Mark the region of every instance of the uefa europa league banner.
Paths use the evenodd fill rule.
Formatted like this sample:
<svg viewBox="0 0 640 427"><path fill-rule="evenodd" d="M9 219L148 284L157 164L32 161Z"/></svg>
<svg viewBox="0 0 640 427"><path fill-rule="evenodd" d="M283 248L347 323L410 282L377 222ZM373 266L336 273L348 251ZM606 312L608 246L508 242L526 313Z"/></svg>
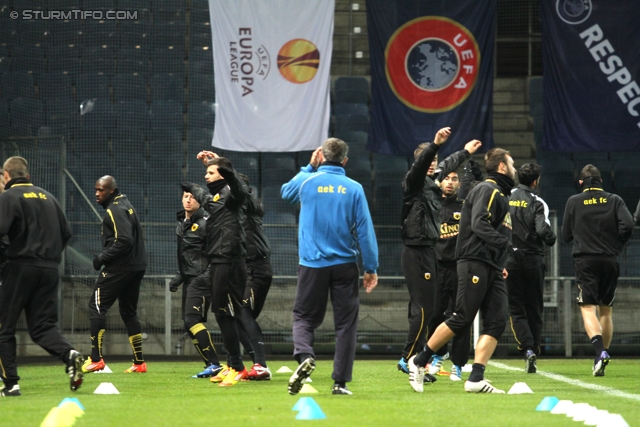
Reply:
<svg viewBox="0 0 640 427"><path fill-rule="evenodd" d="M402 0L367 0L367 16L371 64L371 124L367 148L377 153L410 156L419 143L432 140L437 130L446 126L452 127L452 135L440 151L440 158L461 149L468 140L478 139L483 143L482 152L493 147L492 123L493 62L496 13L496 0L462 0L440 1Z"/></svg>
<svg viewBox="0 0 640 427"><path fill-rule="evenodd" d="M330 74L334 13L334 0L315 0L311 1L291 0L209 0L213 43L216 102L216 117L213 146L235 151L299 151L317 148L327 138L330 115Z"/></svg>
<svg viewBox="0 0 640 427"><path fill-rule="evenodd" d="M549 151L639 151L640 145L640 0L541 0L541 13L544 75L543 80L544 102L544 124L542 148Z"/></svg>

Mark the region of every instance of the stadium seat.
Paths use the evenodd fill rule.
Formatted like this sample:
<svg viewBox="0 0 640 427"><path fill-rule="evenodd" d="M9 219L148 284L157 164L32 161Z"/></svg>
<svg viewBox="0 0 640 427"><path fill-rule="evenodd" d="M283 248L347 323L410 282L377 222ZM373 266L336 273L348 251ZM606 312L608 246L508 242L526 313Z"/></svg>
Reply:
<svg viewBox="0 0 640 427"><path fill-rule="evenodd" d="M157 48L152 52L152 59L154 73L158 74L161 73L172 73L184 76L186 67L184 60L186 56L183 43L182 45L164 45L163 47Z"/></svg>
<svg viewBox="0 0 640 427"><path fill-rule="evenodd" d="M8 114L9 107L8 103L5 99L0 99L0 137L9 136L11 132L10 126L9 113Z"/></svg>
<svg viewBox="0 0 640 427"><path fill-rule="evenodd" d="M374 217L376 225L400 226L401 222L401 210L403 202L402 191L400 182L386 182L380 183L376 180L374 188L374 202L375 208L369 207L375 213Z"/></svg>
<svg viewBox="0 0 640 427"><path fill-rule="evenodd" d="M210 50L212 43L212 38L211 31L206 32L198 33L193 33L190 35L189 44L192 51L197 49L204 50Z"/></svg>
<svg viewBox="0 0 640 427"><path fill-rule="evenodd" d="M0 46L0 75L7 73L11 71L11 63L10 58L5 47Z"/></svg>
<svg viewBox="0 0 640 427"><path fill-rule="evenodd" d="M368 104L369 98L369 82L363 77L339 77L334 84L334 103L359 103Z"/></svg>
<svg viewBox="0 0 640 427"><path fill-rule="evenodd" d="M121 48L132 49L144 49L144 46L147 46L151 44L151 34L148 26L142 25L138 25L134 26L128 27L126 31L122 32L120 40Z"/></svg>
<svg viewBox="0 0 640 427"><path fill-rule="evenodd" d="M182 105L176 101L170 100L164 101L154 101L151 105L150 112L151 126L155 129L182 129L184 126L184 122Z"/></svg>
<svg viewBox="0 0 640 427"><path fill-rule="evenodd" d="M367 105L362 103L337 103L334 107L334 116L346 116L350 115L355 116L369 117L369 110Z"/></svg>
<svg viewBox="0 0 640 427"><path fill-rule="evenodd" d="M34 81L32 75L22 72L14 72L10 73L6 73L0 77L0 87L2 88L1 97L5 99L12 99L21 97L26 98L35 98Z"/></svg>
<svg viewBox="0 0 640 427"><path fill-rule="evenodd" d="M113 59L115 55L115 49L105 48L103 52L103 48L90 45L92 46L85 46L82 50L82 72L85 74L105 74L112 76L115 72L115 60Z"/></svg>
<svg viewBox="0 0 640 427"><path fill-rule="evenodd" d="M77 76L76 81L76 99L78 102L95 98L110 100L110 92L109 88L110 82L110 77L105 74L97 74L90 73Z"/></svg>
<svg viewBox="0 0 640 427"><path fill-rule="evenodd" d="M295 212L295 207L282 199L280 193L281 185L275 185L265 186L263 185L262 197L265 208L265 212L286 212L291 213Z"/></svg>
<svg viewBox="0 0 640 427"><path fill-rule="evenodd" d="M94 98L89 100L77 101L80 103L81 119L81 125L85 128L92 128L102 131L115 128L116 124L112 105L108 99L100 98Z"/></svg>
<svg viewBox="0 0 640 427"><path fill-rule="evenodd" d="M146 80L144 76L131 74L116 74L113 79L113 96L115 101L128 100L142 100L146 102L147 98L147 93Z"/></svg>
<svg viewBox="0 0 640 427"><path fill-rule="evenodd" d="M296 276L299 263L298 247L296 242L282 242L278 240L270 241L272 250L271 261L274 276Z"/></svg>
<svg viewBox="0 0 640 427"><path fill-rule="evenodd" d="M263 186L271 186L273 185L280 186L293 178L297 174L298 170L293 152L288 155L285 153L263 153L262 158L261 178Z"/></svg>
<svg viewBox="0 0 640 427"><path fill-rule="evenodd" d="M77 49L84 45L84 32L72 27L67 28L59 26L55 29L53 31L55 39L55 45L51 45L50 47L74 47ZM51 49L49 49L48 53L51 53ZM47 57L50 59L52 58L49 56Z"/></svg>
<svg viewBox="0 0 640 427"><path fill-rule="evenodd" d="M534 117L534 121L542 118L543 114L543 77L532 77L529 81L529 102L530 114Z"/></svg>
<svg viewBox="0 0 640 427"><path fill-rule="evenodd" d="M80 60L81 48L74 46L70 47L66 45L61 46L55 46L48 49L47 57L48 59L48 69L49 73L58 73L67 74L73 78L82 72L82 65Z"/></svg>
<svg viewBox="0 0 640 427"><path fill-rule="evenodd" d="M188 116L188 122L189 128L206 128L213 129L215 124L215 106L214 102L206 101L198 101L189 103Z"/></svg>
<svg viewBox="0 0 640 427"><path fill-rule="evenodd" d="M202 101L215 102L215 90L213 74L209 74L191 73L190 71L189 76L188 88L189 94L189 99L191 102L198 101Z"/></svg>
<svg viewBox="0 0 640 427"><path fill-rule="evenodd" d="M360 183L363 187L367 187L371 188L372 182L372 172L371 163L369 159L360 157L352 158L350 157L347 164L345 168L347 176L352 179Z"/></svg>
<svg viewBox="0 0 640 427"><path fill-rule="evenodd" d="M265 212L263 219L263 224L284 224L294 226L296 225L296 218L295 214L287 212Z"/></svg>
<svg viewBox="0 0 640 427"><path fill-rule="evenodd" d="M132 127L139 128L145 130L149 128L149 109L145 101L138 99L131 99L129 100L120 101L114 104L114 110L116 115L117 125L119 129L125 130Z"/></svg>
<svg viewBox="0 0 640 427"><path fill-rule="evenodd" d="M71 77L67 74L53 73L47 73L38 77L38 90L40 99L47 100L47 99L62 98L72 99Z"/></svg>
<svg viewBox="0 0 640 427"><path fill-rule="evenodd" d="M150 92L151 100L154 101L171 100L182 103L184 99L184 92L182 79L178 78L177 76L172 74L163 73L151 76L149 80Z"/></svg>
<svg viewBox="0 0 640 427"><path fill-rule="evenodd" d="M209 81L213 81L213 58L206 60L195 61L192 56L190 56L188 70L190 83L193 78L197 78L202 75L206 75Z"/></svg>
<svg viewBox="0 0 640 427"><path fill-rule="evenodd" d="M555 152L549 152L541 149L537 149L536 154L537 161L542 167L543 174L550 172L571 172L572 174L575 168L571 153Z"/></svg>
<svg viewBox="0 0 640 427"><path fill-rule="evenodd" d="M335 116L335 134L342 134L349 131L361 131L368 132L369 128L369 116L351 115L344 116Z"/></svg>
<svg viewBox="0 0 640 427"><path fill-rule="evenodd" d="M206 128L195 128L190 125L188 129L188 152L193 154L194 156L200 151L204 149L210 149L212 141L213 135L213 130Z"/></svg>
<svg viewBox="0 0 640 427"><path fill-rule="evenodd" d="M40 47L47 47L51 46L55 44L54 39L53 33L47 30L43 29L36 29L32 30L29 29L19 32L19 43L22 45L30 45Z"/></svg>
<svg viewBox="0 0 640 427"><path fill-rule="evenodd" d="M48 99L44 101L46 116L46 121L48 126L53 126L61 124L64 125L70 124L73 126L79 126L79 107L78 103L70 98L61 98L59 99Z"/></svg>
<svg viewBox="0 0 640 427"><path fill-rule="evenodd" d="M403 243L399 241L394 242L379 242L379 263L378 276L397 276L401 277L404 275L402 270L401 261L401 257L404 247Z"/></svg>
<svg viewBox="0 0 640 427"><path fill-rule="evenodd" d="M151 75L151 63L149 59L150 55L148 51L144 49L128 48L121 48L116 54L116 74L138 74L147 77Z"/></svg>
<svg viewBox="0 0 640 427"><path fill-rule="evenodd" d="M380 171L393 171L399 173L403 175L408 171L409 167L408 161L406 157L398 156L392 156L379 154L375 154L373 158L373 167L376 173Z"/></svg>
<svg viewBox="0 0 640 427"><path fill-rule="evenodd" d="M16 98L11 101L10 106L10 118L12 133L19 136L27 136L36 135L38 128L46 124L42 102L38 99L24 98Z"/></svg>

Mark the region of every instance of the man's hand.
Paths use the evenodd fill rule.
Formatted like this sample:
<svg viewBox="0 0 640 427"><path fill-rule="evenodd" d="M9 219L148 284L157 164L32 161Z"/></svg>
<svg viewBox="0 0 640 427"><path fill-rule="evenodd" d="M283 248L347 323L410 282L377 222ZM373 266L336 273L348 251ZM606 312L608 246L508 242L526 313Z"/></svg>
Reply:
<svg viewBox="0 0 640 427"><path fill-rule="evenodd" d="M99 258L97 255L93 260L92 262L93 266L94 269L98 271L100 270L103 264L103 263Z"/></svg>
<svg viewBox="0 0 640 427"><path fill-rule="evenodd" d="M192 193L192 191L194 184L192 183L186 182L182 182L181 185L181 189L186 192Z"/></svg>
<svg viewBox="0 0 640 427"><path fill-rule="evenodd" d="M314 168L316 168L322 163L323 159L322 152L322 147L320 147L313 151L309 164Z"/></svg>
<svg viewBox="0 0 640 427"><path fill-rule="evenodd" d="M234 174L234 172L232 169L222 166L219 165L218 168L218 172L222 177L226 179Z"/></svg>
<svg viewBox="0 0 640 427"><path fill-rule="evenodd" d="M504 269L503 267L503 273L502 271L503 279L505 279L506 280L508 276L508 272L505 267Z"/></svg>
<svg viewBox="0 0 640 427"><path fill-rule="evenodd" d="M450 127L446 127L441 129L436 133L436 134L434 138L434 143L437 145L442 145L448 138L451 134L451 129Z"/></svg>
<svg viewBox="0 0 640 427"><path fill-rule="evenodd" d="M474 154L481 146L482 145L481 141L477 140L473 140L466 143L464 148L471 154Z"/></svg>
<svg viewBox="0 0 640 427"><path fill-rule="evenodd" d="M510 252L510 256L516 261L518 265L522 267L524 264L526 259L525 255L523 251L518 249L519 248L512 247Z"/></svg>
<svg viewBox="0 0 640 427"><path fill-rule="evenodd" d="M365 271L363 278L363 286L367 294L368 293L369 293L377 286L378 282L378 277L376 273L366 273Z"/></svg>
<svg viewBox="0 0 640 427"><path fill-rule="evenodd" d="M464 168L465 171L468 171L472 173L476 181L481 181L483 177L482 175L482 171L479 164L475 161L472 159L470 159L467 164Z"/></svg>
<svg viewBox="0 0 640 427"><path fill-rule="evenodd" d="M176 292L181 284L182 284L182 279L180 275L178 275L172 279L169 284L170 293L171 292Z"/></svg>
<svg viewBox="0 0 640 427"><path fill-rule="evenodd" d="M203 150L197 154L197 159L201 160L206 167L208 162L208 161L215 158L219 157L216 153L209 151Z"/></svg>

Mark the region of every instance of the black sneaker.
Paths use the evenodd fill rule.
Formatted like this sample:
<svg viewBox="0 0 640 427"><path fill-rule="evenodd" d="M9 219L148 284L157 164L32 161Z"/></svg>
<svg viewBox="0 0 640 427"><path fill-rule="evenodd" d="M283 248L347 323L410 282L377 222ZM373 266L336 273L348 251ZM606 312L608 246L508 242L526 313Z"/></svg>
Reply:
<svg viewBox="0 0 640 427"><path fill-rule="evenodd" d="M525 371L528 373L536 373L537 371L537 367L536 362L537 358L535 354L532 350L527 350L525 356Z"/></svg>
<svg viewBox="0 0 640 427"><path fill-rule="evenodd" d="M352 395L353 393L349 390L348 389L346 385L345 386L341 386L340 384L335 383L332 388L332 394L335 395Z"/></svg>
<svg viewBox="0 0 640 427"><path fill-rule="evenodd" d="M309 357L302 362L295 371L290 378L288 385L288 390L289 394L294 395L298 393L301 389L304 381L309 377L315 368L315 361L313 358Z"/></svg>
<svg viewBox="0 0 640 427"><path fill-rule="evenodd" d="M20 387L17 383L11 389L7 389L5 386L1 391L0 389L0 396L3 397L14 397L21 396Z"/></svg>
<svg viewBox="0 0 640 427"><path fill-rule="evenodd" d="M70 378L70 389L75 392L81 385L83 381L83 372L82 368L84 360L83 356L75 349L70 350L66 368L66 372Z"/></svg>

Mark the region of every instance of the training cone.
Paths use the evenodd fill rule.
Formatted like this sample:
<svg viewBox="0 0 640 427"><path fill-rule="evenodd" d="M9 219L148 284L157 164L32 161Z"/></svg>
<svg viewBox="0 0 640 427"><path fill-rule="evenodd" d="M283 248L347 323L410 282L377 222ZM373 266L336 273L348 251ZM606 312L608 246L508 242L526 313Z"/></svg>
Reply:
<svg viewBox="0 0 640 427"><path fill-rule="evenodd" d="M309 420L326 419L326 416L317 403L311 399L314 404L308 404L303 407L299 412L296 417L296 419L301 420Z"/></svg>
<svg viewBox="0 0 640 427"><path fill-rule="evenodd" d="M73 397L75 398L64 398L58 406L59 407L60 407L69 402L73 403L76 405L84 412L84 407L77 398Z"/></svg>
<svg viewBox="0 0 640 427"><path fill-rule="evenodd" d="M592 416L584 421L584 424L590 426L598 426L602 421L606 420L609 416L610 415L608 411L604 410L598 410L592 414Z"/></svg>
<svg viewBox="0 0 640 427"><path fill-rule="evenodd" d="M114 372L106 365L105 366L102 370L92 372L95 374L110 374Z"/></svg>
<svg viewBox="0 0 640 427"><path fill-rule="evenodd" d="M293 372L290 368L286 366L283 366L277 370L276 373L291 373Z"/></svg>
<svg viewBox="0 0 640 427"><path fill-rule="evenodd" d="M583 411L587 411L588 409L592 407L588 404L586 403L574 403L572 407L567 410L566 415L567 417L572 418Z"/></svg>
<svg viewBox="0 0 640 427"><path fill-rule="evenodd" d="M68 427L72 426L76 419L66 411L62 410L57 407L53 407L49 412L39 427Z"/></svg>
<svg viewBox="0 0 640 427"><path fill-rule="evenodd" d="M610 414L597 425L599 427L629 427L629 425L620 414Z"/></svg>
<svg viewBox="0 0 640 427"><path fill-rule="evenodd" d="M303 381L306 383L311 383L314 381L310 378L312 377L308 377Z"/></svg>
<svg viewBox="0 0 640 427"><path fill-rule="evenodd" d="M307 405L309 400L314 400L310 397L301 397L292 408L293 411L300 411L303 407Z"/></svg>
<svg viewBox="0 0 640 427"><path fill-rule="evenodd" d="M305 394L309 394L318 393L318 391L312 386L308 384L304 384L302 388L300 389L299 393Z"/></svg>
<svg viewBox="0 0 640 427"><path fill-rule="evenodd" d="M511 388L508 392L508 394L532 394L533 392L528 385L524 382L516 382Z"/></svg>
<svg viewBox="0 0 640 427"><path fill-rule="evenodd" d="M558 402L559 400L557 397L553 396L546 396L548 397L544 397L542 401L540 402L536 408L536 411L551 411L555 406Z"/></svg>
<svg viewBox="0 0 640 427"><path fill-rule="evenodd" d="M103 382L98 386L94 392L94 394L119 394L119 392L113 384L109 382Z"/></svg>
<svg viewBox="0 0 640 427"><path fill-rule="evenodd" d="M75 403L69 402L66 403L58 407L59 412L63 412L71 416L75 419L81 417L84 413L84 411L78 407Z"/></svg>
<svg viewBox="0 0 640 427"><path fill-rule="evenodd" d="M559 400L552 410L549 412L552 414L567 414L567 413L571 408L573 406L573 402L569 400Z"/></svg>

